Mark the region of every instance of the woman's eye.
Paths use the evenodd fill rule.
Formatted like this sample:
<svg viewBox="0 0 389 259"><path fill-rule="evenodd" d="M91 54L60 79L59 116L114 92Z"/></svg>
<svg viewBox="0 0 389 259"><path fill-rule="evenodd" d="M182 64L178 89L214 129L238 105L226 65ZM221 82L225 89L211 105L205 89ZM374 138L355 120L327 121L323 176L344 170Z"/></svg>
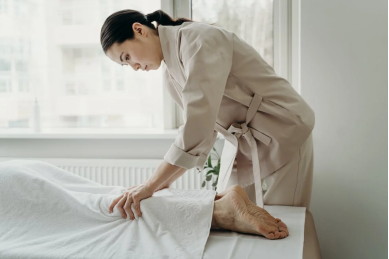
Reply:
<svg viewBox="0 0 389 259"><path fill-rule="evenodd" d="M126 58L127 62L129 58L127 55Z"/></svg>

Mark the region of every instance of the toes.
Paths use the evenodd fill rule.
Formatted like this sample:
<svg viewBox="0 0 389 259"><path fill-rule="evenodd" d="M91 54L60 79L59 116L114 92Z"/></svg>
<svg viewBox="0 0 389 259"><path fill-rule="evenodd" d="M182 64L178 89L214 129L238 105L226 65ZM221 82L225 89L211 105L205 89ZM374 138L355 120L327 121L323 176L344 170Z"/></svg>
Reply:
<svg viewBox="0 0 389 259"><path fill-rule="evenodd" d="M289 234L284 231L280 230L276 230L278 231L271 232L265 235L266 238L271 239L279 239L287 237Z"/></svg>
<svg viewBox="0 0 389 259"><path fill-rule="evenodd" d="M272 232L267 234L266 237L269 239L278 239L283 238L283 233L279 231L275 231L274 233Z"/></svg>
<svg viewBox="0 0 389 259"><path fill-rule="evenodd" d="M279 221L278 226L281 231L284 231L288 236L289 234L289 232L285 223L281 222L280 223Z"/></svg>
<svg viewBox="0 0 389 259"><path fill-rule="evenodd" d="M275 238L273 233L270 233L265 236L265 237L269 239L274 239Z"/></svg>
<svg viewBox="0 0 389 259"><path fill-rule="evenodd" d="M280 228L280 231L282 231L286 233L286 235L289 235L289 231L285 228L284 230L284 228Z"/></svg>
<svg viewBox="0 0 389 259"><path fill-rule="evenodd" d="M275 232L275 237L278 238L282 237L282 233L278 231Z"/></svg>
<svg viewBox="0 0 389 259"><path fill-rule="evenodd" d="M284 238L288 236L288 234L284 231L279 230L279 231L276 232L279 233L279 238Z"/></svg>
<svg viewBox="0 0 389 259"><path fill-rule="evenodd" d="M280 230L276 230L273 232L271 232L265 235L266 238L271 239L281 239L287 237L289 235L286 231Z"/></svg>

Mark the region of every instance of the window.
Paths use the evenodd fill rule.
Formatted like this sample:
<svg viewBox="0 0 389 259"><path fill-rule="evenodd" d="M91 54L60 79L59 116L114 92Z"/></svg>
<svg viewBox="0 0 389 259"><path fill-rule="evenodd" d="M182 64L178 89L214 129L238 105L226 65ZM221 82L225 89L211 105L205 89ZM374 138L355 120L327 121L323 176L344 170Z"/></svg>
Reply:
<svg viewBox="0 0 389 259"><path fill-rule="evenodd" d="M161 0L130 1L116 0L0 0L0 129L30 128L32 126L35 98L37 98L40 109L41 128L101 128L162 129L164 125L163 114L163 92L161 71L136 72L129 66L122 66L112 61L103 53L100 43L100 31L104 21L110 14L123 9L134 9L146 14L161 9Z"/></svg>
<svg viewBox="0 0 389 259"><path fill-rule="evenodd" d="M211 1L203 0L192 0L192 20L209 23L209 24L213 23L217 26L233 32L239 37L256 49L266 61L269 65L273 66L273 0L240 0L242 1L230 0Z"/></svg>
<svg viewBox="0 0 389 259"><path fill-rule="evenodd" d="M0 130L19 128L31 128L33 115L35 97L40 105L41 128L45 129L88 128L152 129L177 128L183 123L181 110L163 89L161 71L135 72L132 68L118 65L105 56L99 42L100 29L105 19L113 12L124 9L136 9L146 14L161 9L173 17L184 17L197 21L212 23L233 32L254 47L269 64L274 67L277 73L291 81L295 88L298 84L298 78L293 80L292 75L298 75L298 63L291 59L291 51L298 60L299 52L293 50L298 44L299 1L267 0L152 0L138 1L116 0L0 0ZM23 113L18 107L24 106ZM292 14L295 18L291 24Z"/></svg>

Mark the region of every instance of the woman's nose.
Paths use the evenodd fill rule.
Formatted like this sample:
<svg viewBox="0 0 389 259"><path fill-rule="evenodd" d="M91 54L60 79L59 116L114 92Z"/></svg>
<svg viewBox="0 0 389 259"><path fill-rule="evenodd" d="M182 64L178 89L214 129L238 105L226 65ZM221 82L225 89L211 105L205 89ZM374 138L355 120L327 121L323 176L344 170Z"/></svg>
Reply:
<svg viewBox="0 0 389 259"><path fill-rule="evenodd" d="M140 64L130 64L131 67L136 71L137 71L141 68Z"/></svg>

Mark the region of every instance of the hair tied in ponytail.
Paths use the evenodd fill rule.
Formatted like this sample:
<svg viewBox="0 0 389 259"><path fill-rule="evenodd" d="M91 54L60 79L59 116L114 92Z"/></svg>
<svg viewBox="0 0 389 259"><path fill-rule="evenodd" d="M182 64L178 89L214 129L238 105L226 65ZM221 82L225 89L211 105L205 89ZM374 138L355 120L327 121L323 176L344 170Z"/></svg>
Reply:
<svg viewBox="0 0 389 259"><path fill-rule="evenodd" d="M138 11L130 9L125 9L116 12L107 17L102 26L100 34L100 42L105 54L111 46L115 43L121 44L123 42L127 40L132 40L134 37L134 33L132 29L130 29L135 22L140 23L146 26L155 31L157 31L157 27L160 25L169 26L178 26L185 22L192 22L194 21L184 18L174 19L162 10L157 10L153 12L146 15ZM156 26L151 22L156 22L157 26Z"/></svg>
<svg viewBox="0 0 389 259"><path fill-rule="evenodd" d="M178 26L185 22L193 22L193 21L189 19L183 18L174 19L168 15L168 14L161 10L157 10L153 12L146 15L147 17L147 22L150 23L154 21L157 23L157 28L159 25L170 26Z"/></svg>

